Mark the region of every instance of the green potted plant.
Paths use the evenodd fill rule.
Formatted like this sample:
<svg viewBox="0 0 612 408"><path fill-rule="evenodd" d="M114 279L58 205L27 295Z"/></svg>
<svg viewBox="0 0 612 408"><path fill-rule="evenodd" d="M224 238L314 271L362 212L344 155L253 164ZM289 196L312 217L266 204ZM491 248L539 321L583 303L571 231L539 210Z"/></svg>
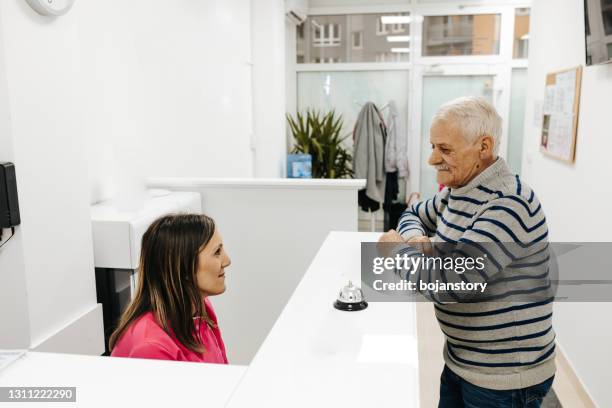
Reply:
<svg viewBox="0 0 612 408"><path fill-rule="evenodd" d="M351 134L343 136L341 134L343 124L341 116L332 111L322 114L309 108L305 114L297 112L295 120L291 115L287 114L287 118L294 140L294 145L290 153L297 154L310 154L312 158L312 178L353 178L352 161L352 152L342 144Z"/></svg>

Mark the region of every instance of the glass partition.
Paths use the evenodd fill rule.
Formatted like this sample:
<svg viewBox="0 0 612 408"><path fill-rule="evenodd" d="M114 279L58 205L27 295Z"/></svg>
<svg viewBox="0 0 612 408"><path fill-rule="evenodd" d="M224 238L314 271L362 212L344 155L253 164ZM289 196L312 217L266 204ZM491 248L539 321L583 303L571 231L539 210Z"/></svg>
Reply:
<svg viewBox="0 0 612 408"><path fill-rule="evenodd" d="M402 121L406 121L408 108L409 71L405 70L390 71L386 70L382 71L342 71L320 72L299 72L297 78L297 107L300 112L310 108L324 112L334 110L343 116L343 133L347 134L351 133L360 110L365 103L371 101L382 109L393 99L397 107ZM385 108L382 115L386 116Z"/></svg>

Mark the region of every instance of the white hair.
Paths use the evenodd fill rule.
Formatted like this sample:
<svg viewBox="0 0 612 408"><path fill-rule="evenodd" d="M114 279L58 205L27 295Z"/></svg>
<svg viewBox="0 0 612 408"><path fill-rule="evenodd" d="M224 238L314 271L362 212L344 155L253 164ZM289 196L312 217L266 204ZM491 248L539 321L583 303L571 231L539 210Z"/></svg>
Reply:
<svg viewBox="0 0 612 408"><path fill-rule="evenodd" d="M455 99L442 105L433 117L432 124L440 120L449 121L460 129L463 136L469 141L474 141L480 137L486 135L492 136L494 142L493 151L497 156L502 129L502 119L492 105L485 99L481 97L470 96Z"/></svg>

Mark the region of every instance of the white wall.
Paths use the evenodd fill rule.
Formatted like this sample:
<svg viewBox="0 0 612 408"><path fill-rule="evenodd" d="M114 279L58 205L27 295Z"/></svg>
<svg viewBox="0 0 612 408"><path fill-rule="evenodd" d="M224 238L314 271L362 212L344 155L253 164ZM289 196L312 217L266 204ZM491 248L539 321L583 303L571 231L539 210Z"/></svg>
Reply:
<svg viewBox="0 0 612 408"><path fill-rule="evenodd" d="M251 57L250 0L174 0L170 2L159 0L77 1L71 13L73 18L77 18L84 80L85 133L90 141L91 199L96 201L126 190L146 176L251 176L253 167L249 136L251 129L250 69L248 63Z"/></svg>
<svg viewBox="0 0 612 408"><path fill-rule="evenodd" d="M253 70L252 74L253 86L253 133L255 153L254 177L285 177L285 171L286 144L285 131L285 8L283 0L258 1L256 6L252 8L252 26L251 30Z"/></svg>
<svg viewBox="0 0 612 408"><path fill-rule="evenodd" d="M23 347L38 346L46 350L67 344L52 335L62 328L69 334L78 329L77 320L94 324L96 303L88 204L119 194L131 194L144 186L145 176L225 177L280 176L284 174L285 139L284 122L284 4L282 0L267 1L251 11L251 0L183 0L77 1L68 14L57 18L42 17L32 11L24 0L2 0L0 7L0 160L16 162L23 223L11 243L0 254L0 269L15 271L1 276L0 294L18 294L9 303L10 296L1 296L0 305L14 314L1 313L2 328L11 328L9 337L3 329L2 343ZM255 126L253 103L258 107ZM259 85L252 90L254 78Z"/></svg>
<svg viewBox="0 0 612 408"><path fill-rule="evenodd" d="M569 165L542 155L539 151L539 128L534 126L535 103L544 97L545 77L547 73L585 64L583 0L539 0L532 3L529 62L524 143L523 177L537 192L547 216L551 241L609 241L612 221L608 216L612 194L609 178L612 171L609 153L612 149L612 139L610 135L610 108L612 101L612 65L585 67L583 74L575 164ZM605 316L612 315L612 303L555 303L555 326L559 343L595 401L601 406L612 406L612 395L609 391L608 371L612 363L609 347L612 342L612 327L605 322Z"/></svg>
<svg viewBox="0 0 612 408"><path fill-rule="evenodd" d="M56 20L40 17L22 0L0 1L0 35L4 48L0 53L0 128L0 160L15 161L22 223L17 229L17 236L0 251L1 324L0 347L35 348L51 340L57 345L55 351L78 351L94 353L103 351L101 334L102 312L96 302L89 211L86 147L83 135L76 13ZM70 325L101 335L81 338L78 349L66 350L61 340L63 328Z"/></svg>
<svg viewBox="0 0 612 408"><path fill-rule="evenodd" d="M0 325L2 329L0 336L0 348L23 348L29 345L30 338L28 325L23 323L29 320L26 296L26 286L23 259L23 244L20 230L17 230L15 236L0 251L0 311L13 311L9 313L0 313ZM5 63L4 52L4 39L0 34L0 162L14 162L15 158L11 133L9 103ZM2 236L3 243L11 233L9 229L5 229ZM0 32L3 32L2 13L0 9Z"/></svg>

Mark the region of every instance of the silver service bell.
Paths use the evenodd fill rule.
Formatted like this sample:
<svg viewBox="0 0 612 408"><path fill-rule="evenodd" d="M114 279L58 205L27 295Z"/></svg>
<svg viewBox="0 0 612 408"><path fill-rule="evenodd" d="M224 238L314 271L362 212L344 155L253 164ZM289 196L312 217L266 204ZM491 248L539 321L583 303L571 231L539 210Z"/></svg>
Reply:
<svg viewBox="0 0 612 408"><path fill-rule="evenodd" d="M364 309L368 307L368 303L365 301L362 290L358 287L353 285L352 281L349 280L348 284L342 288L339 294L337 299L334 303L334 307L339 310L348 311L359 311Z"/></svg>

